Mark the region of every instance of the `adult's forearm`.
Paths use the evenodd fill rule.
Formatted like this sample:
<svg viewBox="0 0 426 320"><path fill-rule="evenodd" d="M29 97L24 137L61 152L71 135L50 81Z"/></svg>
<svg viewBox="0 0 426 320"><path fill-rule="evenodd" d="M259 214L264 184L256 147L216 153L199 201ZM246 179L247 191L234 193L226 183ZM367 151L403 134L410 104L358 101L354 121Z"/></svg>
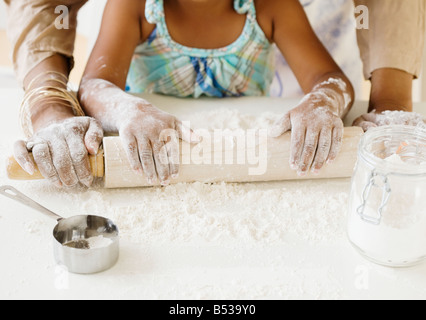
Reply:
<svg viewBox="0 0 426 320"><path fill-rule="evenodd" d="M25 121L24 128L32 127L34 133L54 122L73 116L71 104L58 97L58 92L65 89L69 73L73 66L73 55L76 32L78 11L87 0L64 0L60 1L42 0L5 0L8 11L8 26L7 33L12 46L11 54L17 79L29 95L39 88L53 87L60 90L51 89L54 94L44 99L41 92L36 98L28 102L26 109L22 116ZM66 26L59 26L57 21L61 22L62 16L66 21Z"/></svg>
<svg viewBox="0 0 426 320"><path fill-rule="evenodd" d="M376 112L382 112L388 110L392 110L413 111L413 106L412 95L413 75L410 74L401 70L388 68L382 68L374 71L371 78L371 82L372 86L369 109L369 112L376 110Z"/></svg>
<svg viewBox="0 0 426 320"><path fill-rule="evenodd" d="M364 66L364 74L366 79L371 79L373 72L378 69L389 68L401 70L418 77L420 75L423 58L423 52L425 39L426 19L426 0L409 0L405 1L395 0L354 0L356 6L365 6L360 8L368 8L363 14L368 14L368 25L359 26L357 30L358 42Z"/></svg>
<svg viewBox="0 0 426 320"><path fill-rule="evenodd" d="M41 63L45 60L55 55L59 54L66 57L68 66L66 73L73 67L73 54L77 23L77 15L81 7L88 0L63 0L59 1L45 0L5 0L8 11L8 25L7 32L12 48L11 54L17 78L22 85L29 73ZM66 19L66 26L58 25L64 19Z"/></svg>
<svg viewBox="0 0 426 320"><path fill-rule="evenodd" d="M413 110L412 93L413 75L397 69L383 68L374 71L371 78L372 88L369 109L368 113L362 115L356 119L352 125L359 126L366 131L378 126L389 125L406 125L413 126L424 125L422 116L418 114L410 114ZM409 112L410 116L405 115Z"/></svg>
<svg viewBox="0 0 426 320"><path fill-rule="evenodd" d="M369 14L369 24L357 29L359 48L363 62L365 78L371 81L372 86L370 100L369 111L375 111L380 113L387 110L393 110L412 111L413 106L412 97L412 91L413 79L420 75L422 65L426 24L426 0L414 0L404 1L384 0L380 1L374 0L354 0L356 6L364 5L369 10L363 14Z"/></svg>
<svg viewBox="0 0 426 320"><path fill-rule="evenodd" d="M65 84L69 73L68 59L61 55L55 55L40 62L24 79L24 88L27 90L35 90L46 86L66 88ZM74 116L74 114L70 104L63 101L57 101L54 99L48 99L44 100L41 100L36 103L31 105L30 112L31 120L34 133L46 127L51 123L63 120Z"/></svg>

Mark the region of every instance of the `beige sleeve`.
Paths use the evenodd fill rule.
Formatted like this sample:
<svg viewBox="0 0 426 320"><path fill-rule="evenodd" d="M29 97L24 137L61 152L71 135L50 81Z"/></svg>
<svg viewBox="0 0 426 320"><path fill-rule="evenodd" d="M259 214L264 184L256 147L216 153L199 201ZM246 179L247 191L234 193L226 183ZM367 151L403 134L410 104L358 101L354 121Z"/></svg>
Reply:
<svg viewBox="0 0 426 320"><path fill-rule="evenodd" d="M366 79L370 79L373 71L382 68L391 68L403 70L418 77L421 73L423 52L425 40L425 17L426 0L354 0L356 6L362 5L368 7L369 17L369 29L360 29L357 27L358 42L362 59L364 64L364 74Z"/></svg>
<svg viewBox="0 0 426 320"><path fill-rule="evenodd" d="M57 53L61 54L69 58L70 64L70 71L73 66L73 55L76 32L77 20L77 14L79 10L88 0L5 0L8 10L8 36L12 46L12 58L16 74L18 81L22 84L27 74L41 62ZM64 21L62 14L67 11L58 9L65 8L57 6L65 6L70 15ZM69 21L68 27L63 23ZM58 24L62 27L57 28Z"/></svg>

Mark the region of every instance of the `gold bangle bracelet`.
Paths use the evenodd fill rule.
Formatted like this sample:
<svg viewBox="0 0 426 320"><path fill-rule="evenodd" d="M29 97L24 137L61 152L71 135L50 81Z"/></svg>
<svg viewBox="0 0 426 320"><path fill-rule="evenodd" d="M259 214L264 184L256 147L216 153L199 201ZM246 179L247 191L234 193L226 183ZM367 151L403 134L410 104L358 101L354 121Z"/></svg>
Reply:
<svg viewBox="0 0 426 320"><path fill-rule="evenodd" d="M31 110L34 105L38 102L49 99L49 98L56 99L63 101L62 105L70 107L72 109L75 116L85 116L84 112L81 107L76 95L67 88L56 87L52 86L44 86L37 88L33 89L27 92L22 102L20 110L20 121L21 127L28 139L34 134L32 126L31 116ZM58 80L53 80L59 83L64 84Z"/></svg>
<svg viewBox="0 0 426 320"><path fill-rule="evenodd" d="M62 77L64 81L60 81L59 79L55 78L45 79L45 81L55 81L59 83L64 85L64 87L68 87L67 82L68 84L68 77L64 74L59 72L53 71L49 71L42 73L33 78L29 85L27 86L26 91L30 91L35 83L44 76L49 75L49 74L52 75Z"/></svg>

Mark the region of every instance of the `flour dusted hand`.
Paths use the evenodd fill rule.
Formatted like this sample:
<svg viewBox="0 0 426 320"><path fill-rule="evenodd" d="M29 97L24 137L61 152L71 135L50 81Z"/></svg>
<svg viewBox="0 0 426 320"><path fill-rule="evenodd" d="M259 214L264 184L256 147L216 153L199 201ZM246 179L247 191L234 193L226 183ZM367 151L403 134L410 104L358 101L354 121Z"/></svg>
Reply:
<svg viewBox="0 0 426 320"><path fill-rule="evenodd" d="M100 121L104 130L108 132L119 133L129 160L131 168L138 174L144 174L150 184L154 184L158 178L162 185L168 185L171 178L177 178L179 171L180 156L179 149L179 139L192 143L199 140L191 130L185 126L174 116L159 109L144 99L128 94L115 85L104 79L83 79L80 89L80 100L87 113Z"/></svg>
<svg viewBox="0 0 426 320"><path fill-rule="evenodd" d="M334 161L341 149L342 143L344 126L341 118L349 107L352 102L352 98L347 89L346 83L340 79L331 78L319 84L302 100L300 104L275 123L270 130L271 137L278 137L290 130L292 131L290 165L292 169L297 170L298 174L302 176L306 175L310 169L314 174L318 174L326 162L330 162Z"/></svg>
<svg viewBox="0 0 426 320"><path fill-rule="evenodd" d="M416 126L426 128L426 119L420 114L412 112L398 111L385 111L380 113L373 110L372 112L365 114L358 118L354 122L354 126L360 126L365 132L372 128L381 126L390 125L401 125Z"/></svg>
<svg viewBox="0 0 426 320"><path fill-rule="evenodd" d="M272 136L279 136L278 132L285 132L292 129L290 165L292 169L297 170L299 175L306 175L310 168L315 174L323 167L326 161L333 161L336 157L341 148L343 135L343 123L339 116L338 116L325 107L318 107L318 97L311 96L306 99L298 106L286 115L279 123L276 128L271 131ZM279 127L281 131L275 131Z"/></svg>
<svg viewBox="0 0 426 320"><path fill-rule="evenodd" d="M180 161L179 138L191 143L194 139L194 135L190 129L186 127L175 117L158 109L144 100L139 99L138 103L131 106L127 106L126 116L119 123L119 133L128 156L132 169L136 172L140 174L144 173L150 184L154 184L158 178L162 185L168 185L171 179L178 178Z"/></svg>
<svg viewBox="0 0 426 320"><path fill-rule="evenodd" d="M30 174L34 174L35 165L29 154L32 151L34 159L42 175L57 187L71 187L76 185L80 182L87 187L91 186L93 181L88 154L95 155L97 154L103 138L103 131L99 122L93 118L85 117L74 117L53 124L37 132L28 142L22 141L16 141L14 148L14 154L15 158L22 168Z"/></svg>

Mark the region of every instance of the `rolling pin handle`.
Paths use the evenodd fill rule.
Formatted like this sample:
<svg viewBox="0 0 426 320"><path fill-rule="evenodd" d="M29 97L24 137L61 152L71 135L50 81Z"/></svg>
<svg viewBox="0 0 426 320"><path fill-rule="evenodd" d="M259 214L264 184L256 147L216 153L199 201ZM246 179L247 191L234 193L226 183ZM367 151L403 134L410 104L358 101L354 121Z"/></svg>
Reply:
<svg viewBox="0 0 426 320"><path fill-rule="evenodd" d="M44 179L37 166L32 176L28 173L21 167L13 156L12 156L7 159L7 163L6 167L7 175L10 180L19 180L23 181L40 180ZM100 178L104 177L104 159L103 154L104 156L103 150L100 150L97 155L92 156L92 155L89 156L90 164L93 176L96 178ZM32 160L34 155L30 154Z"/></svg>

